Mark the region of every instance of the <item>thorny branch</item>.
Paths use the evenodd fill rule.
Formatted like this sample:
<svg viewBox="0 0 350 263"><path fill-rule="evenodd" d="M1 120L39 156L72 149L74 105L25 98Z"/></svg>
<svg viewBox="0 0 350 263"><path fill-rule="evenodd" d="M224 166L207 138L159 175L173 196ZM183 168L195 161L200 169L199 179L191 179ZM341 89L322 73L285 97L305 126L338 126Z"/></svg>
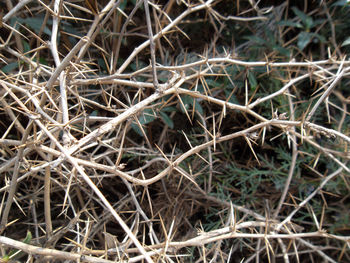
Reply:
<svg viewBox="0 0 350 263"><path fill-rule="evenodd" d="M1 206L0 244L35 256L92 262L156 262L160 259L170 262L181 253L181 248L197 247L204 250L198 253L217 259L220 252L207 249L205 244L214 244L220 250L223 239L233 243L230 252L221 253L226 260L239 248L235 240L249 240L256 251L246 261L259 260L264 252L268 258L278 250L285 263L310 249L325 260L336 262L333 253L328 253L326 243L331 240L345 247L337 258L349 257L346 247L350 239L347 235L331 234L324 215L327 208L325 194L340 196L339 192L333 193L327 188L338 178L349 191L349 131L344 123L349 116L347 109L350 102L339 89L350 77L350 60L330 56L326 59L279 62L268 61L248 61L232 52L211 50L201 56L184 52L169 60L157 61L158 51L165 59L165 45L174 46L179 36L188 37L181 28L192 14L205 11L210 21L218 21L222 27L230 20L246 23L250 21L268 21L269 9L260 10L257 2L249 1L256 15L248 17L226 16L215 10L217 3L211 0L204 2L170 1L164 8L146 0L140 1L130 10L122 6L122 1L111 0L104 6L98 1L87 1L87 7L64 0L56 0L48 6L41 2L21 1L3 16L2 23L9 32L7 41L1 40L0 47L10 58L0 57L5 63L19 62L16 70L0 76L0 102L3 112L1 147ZM287 154L283 169L272 167L285 177L278 193L268 197L276 202L270 205L268 200L237 204L234 195L245 195L243 186L225 184L222 189L231 194L224 196L216 193L224 167L236 162L242 178L248 168L263 173L269 154L282 145ZM24 54L13 39L22 37L22 31L10 25L10 18L21 15L32 16L28 10L34 7L50 16L50 33L50 42L45 42L41 36L27 29L40 45ZM9 238L17 219L23 217L36 223L26 223L37 230L31 244L15 241L21 237ZM204 230L201 223L195 225L189 218L204 218L203 211L208 212L214 206L223 210L215 215L223 224L212 230ZM258 68L279 87L262 91L249 83L249 74ZM301 169L308 169L318 176L315 184L298 196L294 182L302 182ZM84 36L64 31L68 21L87 21ZM308 81L321 87L305 101L301 101L302 86ZM309 208L309 216L317 230L309 231L297 217ZM146 26L130 29L137 12L144 12ZM239 164L230 145L248 156L244 165ZM318 198L325 202L318 218L311 203ZM131 49L125 47L133 34L144 39ZM325 107L329 120L339 126L325 125L319 120ZM341 111L341 120L329 107L334 105L333 94L342 103L334 109ZM167 15L177 2L181 2L176 17ZM332 168L323 169L317 166L320 159L327 160ZM70 245L50 246L63 239L71 241ZM236 86L241 77L246 85L241 89ZM44 203L45 213L35 213ZM77 15L92 15L92 21ZM109 41L107 34L120 38ZM47 57L45 62L38 56L45 53ZM311 156L312 162L304 161L305 156ZM268 145L279 137L274 147ZM220 79L228 80L220 87ZM61 228L60 217L66 225ZM278 104L282 100L287 106ZM238 174L225 174L232 177Z"/></svg>

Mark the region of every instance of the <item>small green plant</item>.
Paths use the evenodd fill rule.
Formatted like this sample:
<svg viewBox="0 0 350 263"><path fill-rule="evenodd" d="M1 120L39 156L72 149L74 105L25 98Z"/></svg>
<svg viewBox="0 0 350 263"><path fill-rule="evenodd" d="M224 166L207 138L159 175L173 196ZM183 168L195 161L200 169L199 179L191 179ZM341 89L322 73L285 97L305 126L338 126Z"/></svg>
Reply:
<svg viewBox="0 0 350 263"><path fill-rule="evenodd" d="M292 10L297 17L298 17L300 21L294 23L294 19L284 20L279 22L279 25L287 26L296 28L300 29L300 33L298 35L298 40L297 45L300 50L304 50L305 49L307 45L313 41L315 42L320 41L324 43L326 41L325 37L317 33L311 31L314 29L318 26L324 22L324 19L314 19L310 16L301 11L296 7L292 7Z"/></svg>
<svg viewBox="0 0 350 263"><path fill-rule="evenodd" d="M25 255L21 250L15 249L11 249L9 253L6 255L2 257L1 262L6 263L12 261L16 259L18 259L24 255ZM32 239L32 235L30 231L28 229L26 237L24 238L22 242L26 244L30 244L30 243Z"/></svg>
<svg viewBox="0 0 350 263"><path fill-rule="evenodd" d="M275 52L280 55L284 57L289 57L290 55L290 50L282 46L281 40L277 37L275 35L270 29L266 28L264 28L264 32L263 36L254 35L245 37L245 39L249 40L255 44L251 46L251 50L255 51L257 56L262 49L263 49L267 51L268 52ZM252 56L251 59L253 58Z"/></svg>

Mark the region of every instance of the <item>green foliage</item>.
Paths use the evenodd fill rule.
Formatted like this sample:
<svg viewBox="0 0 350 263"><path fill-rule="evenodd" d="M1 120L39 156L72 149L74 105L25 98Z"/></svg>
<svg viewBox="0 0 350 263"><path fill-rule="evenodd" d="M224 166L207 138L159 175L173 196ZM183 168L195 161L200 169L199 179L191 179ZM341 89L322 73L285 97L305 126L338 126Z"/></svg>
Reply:
<svg viewBox="0 0 350 263"><path fill-rule="evenodd" d="M1 71L6 74L12 71L13 71L18 68L22 63L22 65L25 63L18 61L14 62L12 62L6 65L1 68ZM26 53L30 51L31 50L29 45L28 41L24 40L22 40L23 48L24 53ZM26 56L29 57L28 53Z"/></svg>
<svg viewBox="0 0 350 263"><path fill-rule="evenodd" d="M2 257L1 262L11 262L12 260L19 259L22 255L23 257L24 253L17 249L11 249L9 253L6 255ZM32 235L30 231L28 229L26 237L24 238L22 242L26 244L30 244L30 243L32 239Z"/></svg>
<svg viewBox="0 0 350 263"><path fill-rule="evenodd" d="M290 55L290 51L282 46L278 37L273 34L269 29L265 28L264 31L264 37L260 37L255 35L245 37L245 39L249 40L255 44L250 48L258 55L259 53L262 49L266 49L267 52L272 51L274 51L281 55L285 57L289 57ZM250 56L250 60L254 60L254 56Z"/></svg>
<svg viewBox="0 0 350 263"><path fill-rule="evenodd" d="M173 107L165 107L160 110L154 110L149 108L144 110L140 115L138 119L139 123L143 126L144 126L154 121L159 117L160 117L163 122L169 127L172 129L174 127L174 123L172 119L170 117L168 113L170 113L177 110ZM136 122L133 122L131 126L134 131L138 134L143 137L144 135L141 130L139 126Z"/></svg>
<svg viewBox="0 0 350 263"><path fill-rule="evenodd" d="M313 17L307 15L296 7L292 7L292 9L294 13L300 20L300 22L295 22L292 20L288 20L280 21L278 25L293 27L300 29L301 31L298 35L298 41L297 45L300 50L304 50L308 44L312 42L313 41L319 41L323 43L327 41L326 40L325 37L317 33L313 32L310 31L315 28L324 22L324 19L318 19L314 20Z"/></svg>
<svg viewBox="0 0 350 263"><path fill-rule="evenodd" d="M343 207L337 208L339 207L333 208L331 207L329 208L332 213L330 216L331 218L332 223L330 226L330 233L334 234L338 234L342 232L341 230L344 229L344 230L349 228L348 227L350 224L350 213L345 212L343 213L339 211L349 211L350 207L342 208Z"/></svg>
<svg viewBox="0 0 350 263"><path fill-rule="evenodd" d="M18 62L13 62L11 63L10 63L1 68L1 71L6 74L7 73L8 73L18 68L19 64L18 66Z"/></svg>
<svg viewBox="0 0 350 263"><path fill-rule="evenodd" d="M257 195L258 190L265 189L265 186L275 185L275 189L280 191L284 186L288 171L290 155L286 156L285 150L279 148L277 153L278 158L289 157L286 159L282 159L282 163L279 161L273 159L275 158L268 159L261 155L257 156L262 164L260 167L240 167L232 161L220 169L220 174L216 176L215 184L217 192L221 192L220 196L229 196L227 191L222 192L222 189L229 189L234 187L240 190L240 196L233 197L236 201L235 202L243 205L257 200Z"/></svg>
<svg viewBox="0 0 350 263"><path fill-rule="evenodd" d="M343 6L341 7L347 6L349 7L350 6L350 2L347 0L339 0L337 1L331 5L332 7L337 6Z"/></svg>
<svg viewBox="0 0 350 263"><path fill-rule="evenodd" d="M344 46L350 45L350 37L348 37L342 44L341 46L343 47Z"/></svg>
<svg viewBox="0 0 350 263"><path fill-rule="evenodd" d="M203 115L203 110L200 104L199 104L197 99L190 97L192 96L184 95L179 96L181 97L182 103L180 103L180 107L182 112L185 113L185 112L193 109L194 111L198 111L199 113L199 114Z"/></svg>
<svg viewBox="0 0 350 263"><path fill-rule="evenodd" d="M44 20L44 16L38 16L36 17L26 17L28 18L15 17L11 19L11 24L12 26L16 26L17 30L19 28L18 25L21 24L22 24L32 30L37 34L39 33L43 24ZM46 35L51 36L51 30L47 25L52 25L52 19L48 19L47 24L43 29L43 33L48 34Z"/></svg>

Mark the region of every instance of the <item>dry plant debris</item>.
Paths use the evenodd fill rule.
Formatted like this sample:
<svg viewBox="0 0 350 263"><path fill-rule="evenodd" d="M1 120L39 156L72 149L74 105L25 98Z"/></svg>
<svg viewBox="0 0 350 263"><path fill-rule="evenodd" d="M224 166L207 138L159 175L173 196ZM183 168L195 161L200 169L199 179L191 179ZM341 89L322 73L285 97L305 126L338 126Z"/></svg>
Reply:
<svg viewBox="0 0 350 263"><path fill-rule="evenodd" d="M349 90L350 62L343 52L335 34L334 14L337 7L332 7L332 1L322 1L301 11L287 2L278 6L263 6L257 1L126 1L117 0L103 1L89 0L15 1L7 0L1 3L0 53L1 157L1 175L0 238L2 262L71 262L312 262L350 262L349 183ZM241 44L239 36L230 35L229 29L244 33L249 29L256 34ZM316 60L307 50L318 43L325 51ZM333 30L329 42L319 33L326 24ZM261 54L254 42L272 49ZM282 20L294 11L294 19ZM350 9L345 2L339 1L343 9ZM316 13L325 20L311 19ZM291 54L288 48L293 45L298 47ZM293 26L305 31L295 33ZM278 41L274 43L270 36L277 36Z"/></svg>

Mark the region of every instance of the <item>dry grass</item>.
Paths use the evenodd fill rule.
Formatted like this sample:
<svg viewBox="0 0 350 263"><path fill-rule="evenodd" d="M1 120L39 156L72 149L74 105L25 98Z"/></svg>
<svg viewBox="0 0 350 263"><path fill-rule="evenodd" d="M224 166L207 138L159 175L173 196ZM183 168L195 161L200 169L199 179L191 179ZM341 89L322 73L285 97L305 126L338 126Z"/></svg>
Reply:
<svg viewBox="0 0 350 263"><path fill-rule="evenodd" d="M144 0L135 2L127 1L21 1L13 7L14 1L7 0L3 5L2 22L0 50L2 67L13 65L12 70L1 71L0 82L1 128L1 179L0 238L2 261L7 262L10 251L23 250L10 258L30 262L38 261L123 262L253 262L321 262L345 262L349 260L349 225L338 231L331 231L332 218L349 209L349 193L325 188L335 181L349 191L349 114L347 107L350 101L346 92L338 86L349 84L350 62L341 52L334 37L326 59L313 60L300 51L295 54L296 60L281 61L275 53L265 54L261 61L244 60L236 53L248 47L226 48L217 46L229 20L246 25L253 20L266 24L272 10L257 5L236 7L238 16L224 14L216 1L169 1L163 6ZM254 202L237 202L245 191L235 182L218 184L230 177L246 175L225 173L226 167L233 164L243 171L264 173L276 148L284 148L289 157L281 187L275 189L267 175ZM202 55L196 55L196 43L205 42L187 34L181 27L202 22L212 26L213 31ZM254 80L248 81L249 74L256 69L264 70L260 77L279 84L278 88L264 88L262 83L252 88ZM310 187L306 194L297 187L305 178ZM271 175L282 166L283 161L272 162ZM345 211L331 209L334 200L342 204ZM192 52L187 53L182 49L189 38ZM243 78L243 88L236 87L235 81ZM234 75L228 70L236 67L243 70ZM333 125L318 121L321 114ZM322 161L331 163L328 168L317 164ZM320 211L312 204L320 201ZM40 23L28 19L41 17ZM306 212L309 216L304 220L300 219ZM209 222L216 227L203 226ZM10 19L15 17L16 25ZM27 236L27 242L20 242Z"/></svg>

